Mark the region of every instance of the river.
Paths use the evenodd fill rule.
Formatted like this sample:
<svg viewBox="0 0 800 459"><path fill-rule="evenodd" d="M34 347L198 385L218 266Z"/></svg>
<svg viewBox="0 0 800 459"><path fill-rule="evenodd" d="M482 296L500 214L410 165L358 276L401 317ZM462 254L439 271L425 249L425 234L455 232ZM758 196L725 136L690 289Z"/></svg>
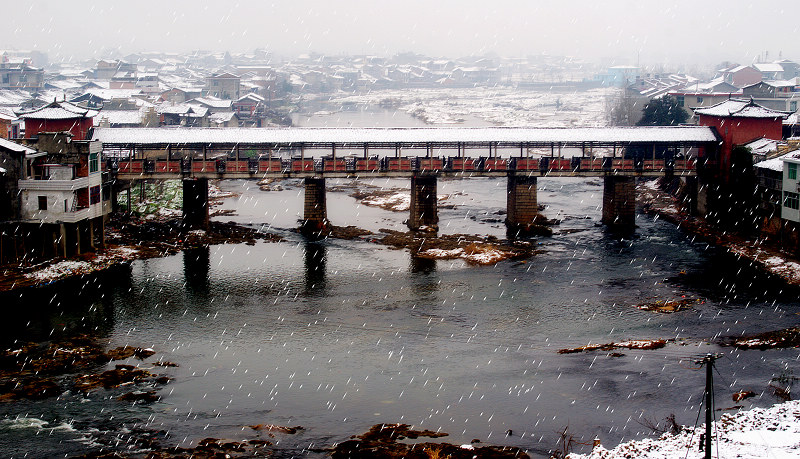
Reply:
<svg viewBox="0 0 800 459"><path fill-rule="evenodd" d="M526 261L504 261L492 266L470 266L462 262L421 260L366 240L308 242L292 231L302 211L303 188L287 182L281 191L262 192L250 181L229 181L220 186L240 194L220 205L237 213L222 218L280 233L286 242L222 245L132 263L129 270L103 278L102 287L79 293L67 288L44 292L5 297L10 311L6 340L40 339L87 330L109 340L110 346L131 345L151 348L179 367L153 370L175 378L160 390L161 401L145 406L115 400L119 392L101 390L85 396L68 391L56 399L0 404L0 456L9 457L71 456L95 447L132 452L136 436L153 430L164 444L190 446L206 436L239 440L263 435L247 427L254 424L299 425L305 429L273 438L277 457L324 456L315 451L367 430L372 424L401 422L450 433L445 442L467 443L476 438L488 444L521 446L538 458L560 448L560 435L565 429L583 444L598 436L606 446L652 434L645 425L673 414L680 424L695 423L705 379L692 357L719 351L716 408L733 408L731 393L746 388L760 395L739 403L745 408L776 403L767 386L773 376L791 376L799 357L797 350L738 351L708 343L712 338L795 326L800 308L793 293L660 219L638 214L636 234L621 238L599 225L603 183L596 179L539 179L539 198L547 216L563 218L552 237L536 239L537 253ZM505 179L440 180L439 194L452 194L449 208L440 209L440 229L445 233L504 235ZM403 229L404 214L362 206L344 192L330 192L328 215L335 225L356 225L370 230ZM364 125L381 116L412 127L416 119L386 111L360 110L308 117L301 125ZM558 349L594 343L654 338L676 339L660 350L557 354ZM698 298L690 309L672 314L649 313L634 307L649 300ZM379 186L407 188L405 180L374 181ZM575 443L576 452L591 447Z"/></svg>

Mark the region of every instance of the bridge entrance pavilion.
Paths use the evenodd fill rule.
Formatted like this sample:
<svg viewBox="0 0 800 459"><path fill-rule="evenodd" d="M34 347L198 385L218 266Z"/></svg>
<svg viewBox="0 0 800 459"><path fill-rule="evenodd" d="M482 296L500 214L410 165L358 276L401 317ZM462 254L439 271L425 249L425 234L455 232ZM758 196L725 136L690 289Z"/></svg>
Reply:
<svg viewBox="0 0 800 459"><path fill-rule="evenodd" d="M325 178L405 177L411 179L411 207L408 222L410 229L435 228L438 222L436 190L438 177L507 177L507 226L513 231L525 231L535 224L538 214L537 183L538 177L604 177L603 223L613 227L632 227L634 223L635 181L637 177L677 176L692 179L706 160L715 158L721 138L714 128L699 126L667 127L561 128L184 128L179 129L147 128L95 128L92 139L101 141L108 167L118 181L182 179L185 187L184 210L186 223L192 227L208 225L207 193L200 191L208 179L227 179L304 178L306 187L302 230L311 235L322 236L329 225L325 200Z"/></svg>

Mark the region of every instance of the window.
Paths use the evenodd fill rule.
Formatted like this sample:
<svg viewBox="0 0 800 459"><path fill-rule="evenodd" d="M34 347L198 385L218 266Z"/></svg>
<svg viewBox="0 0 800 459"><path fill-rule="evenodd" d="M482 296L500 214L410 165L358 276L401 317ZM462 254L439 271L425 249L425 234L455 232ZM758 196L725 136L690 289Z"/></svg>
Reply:
<svg viewBox="0 0 800 459"><path fill-rule="evenodd" d="M90 204L96 204L100 202L100 198L101 194L100 190L100 186L99 185L90 188Z"/></svg>
<svg viewBox="0 0 800 459"><path fill-rule="evenodd" d="M97 172L99 169L99 157L98 153L90 153L89 158L89 172L92 173Z"/></svg>
<svg viewBox="0 0 800 459"><path fill-rule="evenodd" d="M797 111L797 106L798 108L797 101L791 101L790 104L790 111Z"/></svg>
<svg viewBox="0 0 800 459"><path fill-rule="evenodd" d="M38 206L39 210L47 210L47 196L38 196Z"/></svg>
<svg viewBox="0 0 800 459"><path fill-rule="evenodd" d="M677 96L677 102L679 106L683 107L684 105L684 96Z"/></svg>
<svg viewBox="0 0 800 459"><path fill-rule="evenodd" d="M797 164L795 163L787 163L788 167L787 170L788 176L787 178L791 180L797 180Z"/></svg>
<svg viewBox="0 0 800 459"><path fill-rule="evenodd" d="M798 193L788 192L784 192L784 199L783 206L788 208L797 210L800 209L800 196Z"/></svg>
<svg viewBox="0 0 800 459"><path fill-rule="evenodd" d="M704 101L703 97L697 97L697 103L703 103L703 99Z"/></svg>

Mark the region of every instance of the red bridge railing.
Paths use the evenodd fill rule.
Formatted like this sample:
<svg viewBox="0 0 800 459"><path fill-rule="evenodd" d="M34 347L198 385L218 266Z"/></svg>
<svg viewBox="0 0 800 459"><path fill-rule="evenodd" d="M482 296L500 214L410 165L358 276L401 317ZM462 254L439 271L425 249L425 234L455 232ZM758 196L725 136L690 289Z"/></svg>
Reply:
<svg viewBox="0 0 800 459"><path fill-rule="evenodd" d="M544 173L551 171L564 172L598 172L609 171L638 172L695 171L697 166L695 158L667 159L654 159L590 158L584 157L562 158L545 157L539 158L486 158L452 157L448 158L428 157L373 157L369 158L315 158L229 160L225 159L204 160L109 160L108 168L119 173L138 174L246 173L250 174L267 173L308 172L372 173L383 172L496 172L537 171Z"/></svg>

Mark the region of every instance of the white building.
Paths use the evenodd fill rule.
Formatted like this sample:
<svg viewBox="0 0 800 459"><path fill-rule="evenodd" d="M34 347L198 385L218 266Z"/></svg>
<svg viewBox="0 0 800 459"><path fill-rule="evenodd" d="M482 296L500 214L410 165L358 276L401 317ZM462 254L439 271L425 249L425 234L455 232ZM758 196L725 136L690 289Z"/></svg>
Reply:
<svg viewBox="0 0 800 459"><path fill-rule="evenodd" d="M781 218L795 222L800 223L800 190L798 187L798 169L800 169L800 152L789 154L782 157L783 163L783 191L781 213Z"/></svg>

